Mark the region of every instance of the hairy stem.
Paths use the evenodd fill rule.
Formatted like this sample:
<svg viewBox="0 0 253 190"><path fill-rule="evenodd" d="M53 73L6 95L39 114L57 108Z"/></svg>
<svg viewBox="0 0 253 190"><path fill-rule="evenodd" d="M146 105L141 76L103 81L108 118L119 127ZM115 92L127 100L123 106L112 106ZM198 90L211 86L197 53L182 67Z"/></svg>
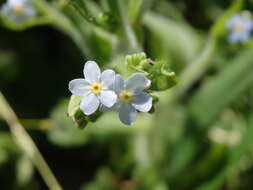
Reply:
<svg viewBox="0 0 253 190"><path fill-rule="evenodd" d="M38 170L45 182L48 186L50 190L62 190L62 188L58 182L56 178L52 172L32 139L26 131L18 119L16 115L1 92L0 93L0 117L4 119L6 121L10 128L11 134L12 134L15 141L27 155L32 162Z"/></svg>

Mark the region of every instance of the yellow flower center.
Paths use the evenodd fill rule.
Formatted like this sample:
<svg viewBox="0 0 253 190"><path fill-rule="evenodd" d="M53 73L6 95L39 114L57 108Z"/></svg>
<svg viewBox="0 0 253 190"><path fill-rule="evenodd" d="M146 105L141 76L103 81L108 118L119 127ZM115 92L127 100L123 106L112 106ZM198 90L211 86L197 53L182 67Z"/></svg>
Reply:
<svg viewBox="0 0 253 190"><path fill-rule="evenodd" d="M94 82L96 83L94 83L91 85L90 90L95 94L100 94L102 89L102 84L100 83Z"/></svg>
<svg viewBox="0 0 253 190"><path fill-rule="evenodd" d="M242 31L244 28L245 27L241 24L237 24L234 26L234 30L238 32Z"/></svg>
<svg viewBox="0 0 253 190"><path fill-rule="evenodd" d="M128 103L133 99L133 93L125 90L124 90L120 93L120 97L121 101Z"/></svg>
<svg viewBox="0 0 253 190"><path fill-rule="evenodd" d="M24 10L23 6L19 5L17 5L17 7L16 5L14 9L15 13L19 14L23 14Z"/></svg>

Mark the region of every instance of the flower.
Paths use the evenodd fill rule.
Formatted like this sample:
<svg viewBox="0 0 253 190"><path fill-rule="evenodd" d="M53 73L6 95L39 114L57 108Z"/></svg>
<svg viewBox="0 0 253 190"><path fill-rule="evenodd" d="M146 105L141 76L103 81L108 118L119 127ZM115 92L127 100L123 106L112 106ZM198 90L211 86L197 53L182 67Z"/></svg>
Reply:
<svg viewBox="0 0 253 190"><path fill-rule="evenodd" d="M82 96L83 98L80 105L80 109L84 112L85 115L90 115L96 111L100 104L100 103L105 106L110 108L114 105L117 99L117 96L113 90L112 91L115 80L115 73L114 71L109 69L104 71L101 73L100 69L96 63L97 62L91 61L87 61L84 66L84 79L75 79L69 82L69 89L72 93L73 94L78 96Z"/></svg>
<svg viewBox="0 0 253 190"><path fill-rule="evenodd" d="M135 74L131 76L125 81L124 80L121 75L116 74L115 83L115 92L117 93L118 97L116 104L110 109L107 109L105 106L101 107L102 112L103 111L108 111L112 109L116 109L119 110L119 117L123 124L130 125L136 120L137 116L137 110L141 112L149 112L152 107L152 98L150 95L143 91L150 86L150 80L149 80L141 73L135 73Z"/></svg>
<svg viewBox="0 0 253 190"><path fill-rule="evenodd" d="M9 0L2 6L1 10L1 14L4 16L8 17L14 22L19 24L20 23L26 20L26 19L34 17L36 14L36 12L34 8L32 2L33 4L32 0Z"/></svg>
<svg viewBox="0 0 253 190"><path fill-rule="evenodd" d="M232 43L241 42L245 42L249 40L251 31L252 31L253 27L253 20L252 20L250 12L246 11L244 11L240 14L235 14L227 23L227 29L230 30L229 41Z"/></svg>

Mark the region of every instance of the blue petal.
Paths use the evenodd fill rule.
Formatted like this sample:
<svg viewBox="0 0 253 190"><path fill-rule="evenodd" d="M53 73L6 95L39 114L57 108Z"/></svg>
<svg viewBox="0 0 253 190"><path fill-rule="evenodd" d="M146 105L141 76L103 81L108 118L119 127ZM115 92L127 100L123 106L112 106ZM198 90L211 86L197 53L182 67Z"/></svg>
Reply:
<svg viewBox="0 0 253 190"><path fill-rule="evenodd" d="M139 111L144 112L149 112L152 107L152 97L146 93L142 92L144 93L141 93L135 96L132 102L132 106Z"/></svg>
<svg viewBox="0 0 253 190"><path fill-rule="evenodd" d="M132 105L125 103L121 103L121 105L119 109L119 117L122 123L127 124L125 125L130 125L135 121L137 117L137 113L135 109Z"/></svg>

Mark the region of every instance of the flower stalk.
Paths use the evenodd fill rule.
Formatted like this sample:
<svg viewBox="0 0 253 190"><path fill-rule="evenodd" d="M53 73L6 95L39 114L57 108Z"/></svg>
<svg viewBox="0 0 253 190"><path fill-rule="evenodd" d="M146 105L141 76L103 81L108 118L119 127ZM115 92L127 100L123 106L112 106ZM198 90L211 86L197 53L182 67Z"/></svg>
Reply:
<svg viewBox="0 0 253 190"><path fill-rule="evenodd" d="M56 178L49 167L32 139L26 131L18 119L16 115L1 92L0 93L0 117L4 120L6 121L10 128L11 133L18 146L25 152L31 161L35 166L38 170L45 182L48 186L50 190L63 190Z"/></svg>

